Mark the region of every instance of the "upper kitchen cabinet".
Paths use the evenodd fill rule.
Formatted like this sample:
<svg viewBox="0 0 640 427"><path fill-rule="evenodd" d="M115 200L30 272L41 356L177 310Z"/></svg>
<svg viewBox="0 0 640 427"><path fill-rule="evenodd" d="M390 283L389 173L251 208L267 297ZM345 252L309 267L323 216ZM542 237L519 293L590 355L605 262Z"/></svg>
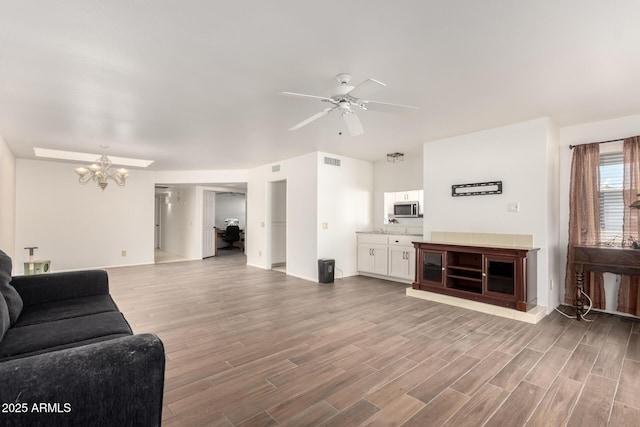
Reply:
<svg viewBox="0 0 640 427"><path fill-rule="evenodd" d="M419 201L422 205L423 194L423 190L414 190L410 191L396 192L395 195L395 202L410 201Z"/></svg>
<svg viewBox="0 0 640 427"><path fill-rule="evenodd" d="M390 192L385 192L384 194L385 220L389 215L393 215L393 204L399 202L418 201L419 203L420 214L424 213L423 212L424 198L424 190L406 190L408 191Z"/></svg>
<svg viewBox="0 0 640 427"><path fill-rule="evenodd" d="M400 202L407 201L418 201L422 202L423 198L424 190L408 190L410 191L390 192L385 192L384 194L385 204L390 203Z"/></svg>

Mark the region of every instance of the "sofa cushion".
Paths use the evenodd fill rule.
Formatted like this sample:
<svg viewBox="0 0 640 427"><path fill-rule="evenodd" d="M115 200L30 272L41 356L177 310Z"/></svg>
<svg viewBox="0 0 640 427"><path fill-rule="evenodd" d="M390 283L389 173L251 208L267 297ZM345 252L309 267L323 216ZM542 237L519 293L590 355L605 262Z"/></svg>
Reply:
<svg viewBox="0 0 640 427"><path fill-rule="evenodd" d="M132 334L130 327L120 312L106 312L84 316L11 328L7 331L4 338L0 344L0 360L4 360L73 347L106 339Z"/></svg>
<svg viewBox="0 0 640 427"><path fill-rule="evenodd" d="M10 321L8 308L3 296L0 294L0 342L1 342L6 332L10 326Z"/></svg>
<svg viewBox="0 0 640 427"><path fill-rule="evenodd" d="M108 295L99 295L80 298L76 298L32 305L25 306L19 318L13 327L19 327L41 323L90 315L91 314L119 311L112 298Z"/></svg>
<svg viewBox="0 0 640 427"><path fill-rule="evenodd" d="M108 273L103 270L85 270L78 271L51 273L21 276L13 276L11 283L20 295L25 306L69 299L100 295L109 295Z"/></svg>
<svg viewBox="0 0 640 427"><path fill-rule="evenodd" d="M10 257L0 249L0 293L4 296L9 312L10 321L11 325L15 324L23 308L23 303L22 299L14 287L10 284L11 280L12 261Z"/></svg>

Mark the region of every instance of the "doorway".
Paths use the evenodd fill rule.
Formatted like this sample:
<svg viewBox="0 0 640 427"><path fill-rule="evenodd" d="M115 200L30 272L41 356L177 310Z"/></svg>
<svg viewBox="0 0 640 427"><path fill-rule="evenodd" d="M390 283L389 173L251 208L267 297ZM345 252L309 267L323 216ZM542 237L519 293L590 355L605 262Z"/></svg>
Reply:
<svg viewBox="0 0 640 427"><path fill-rule="evenodd" d="M210 183L200 184L155 184L155 192L154 247L157 261L169 257L182 260L193 260L216 256L216 246L218 250L227 245L222 241L227 219L236 218L243 229L246 222L246 182L220 184ZM234 245L237 253L245 254L240 245L243 241Z"/></svg>
<svg viewBox="0 0 640 427"><path fill-rule="evenodd" d="M202 258L208 258L216 255L217 244L216 221L216 193L213 191L205 191L203 193L203 237Z"/></svg>
<svg viewBox="0 0 640 427"><path fill-rule="evenodd" d="M287 247L286 243L287 235L286 195L287 191L286 180L271 182L271 204L270 215L271 219L270 223L271 235L271 269L279 271L286 272L286 263Z"/></svg>
<svg viewBox="0 0 640 427"><path fill-rule="evenodd" d="M173 226L172 225L175 221L171 214L171 201L172 187L165 185L156 185L155 190L154 228L154 263L165 263L189 260L186 256L169 251L171 247L171 237L173 233ZM181 194L178 189L177 194Z"/></svg>

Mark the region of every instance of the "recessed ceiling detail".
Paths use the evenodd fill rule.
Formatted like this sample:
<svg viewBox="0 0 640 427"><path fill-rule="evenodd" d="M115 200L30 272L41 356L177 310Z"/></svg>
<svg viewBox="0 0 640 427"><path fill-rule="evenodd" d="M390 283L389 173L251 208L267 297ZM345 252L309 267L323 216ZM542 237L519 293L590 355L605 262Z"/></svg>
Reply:
<svg viewBox="0 0 640 427"><path fill-rule="evenodd" d="M83 162L93 162L102 155L100 154L86 153L58 150L40 148L38 147L34 147L34 152L36 157ZM113 164L125 166L138 167L146 168L154 162L153 160L148 160L109 156L109 157Z"/></svg>

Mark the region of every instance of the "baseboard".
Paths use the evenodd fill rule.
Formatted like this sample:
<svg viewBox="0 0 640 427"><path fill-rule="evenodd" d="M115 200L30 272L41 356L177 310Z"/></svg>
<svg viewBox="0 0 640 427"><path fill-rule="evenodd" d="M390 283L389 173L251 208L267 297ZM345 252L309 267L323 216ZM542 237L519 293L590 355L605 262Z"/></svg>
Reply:
<svg viewBox="0 0 640 427"><path fill-rule="evenodd" d="M78 268L65 269L55 270L51 270L47 273L58 273L79 271L94 270L103 270L113 268L130 267L137 266L152 265L156 262L144 262L142 263L124 264L116 265L94 266L90 266ZM12 275L19 276L24 275L24 272L18 273Z"/></svg>

